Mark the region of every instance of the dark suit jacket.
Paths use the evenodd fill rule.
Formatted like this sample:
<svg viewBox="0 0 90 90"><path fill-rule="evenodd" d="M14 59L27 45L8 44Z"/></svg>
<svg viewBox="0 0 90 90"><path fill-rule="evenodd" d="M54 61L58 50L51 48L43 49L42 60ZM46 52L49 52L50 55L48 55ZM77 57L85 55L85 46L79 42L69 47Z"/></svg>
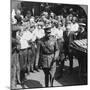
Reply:
<svg viewBox="0 0 90 90"><path fill-rule="evenodd" d="M79 34L78 32L77 39L86 39L87 37L87 32L85 31L81 32L83 33L79 32Z"/></svg>

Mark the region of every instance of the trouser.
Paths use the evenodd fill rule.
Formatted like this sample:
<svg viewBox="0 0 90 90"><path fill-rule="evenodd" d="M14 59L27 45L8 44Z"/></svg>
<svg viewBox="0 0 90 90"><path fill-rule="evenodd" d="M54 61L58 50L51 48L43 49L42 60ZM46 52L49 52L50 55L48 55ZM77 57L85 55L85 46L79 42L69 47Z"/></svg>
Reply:
<svg viewBox="0 0 90 90"><path fill-rule="evenodd" d="M25 79L25 73L27 73L27 69L28 63L27 64L28 56L28 50L26 49L22 49L24 50L20 50L20 56L19 60L20 64L20 76L21 84Z"/></svg>
<svg viewBox="0 0 90 90"><path fill-rule="evenodd" d="M73 68L73 54L72 56L70 52L68 56L69 56L70 65L68 66L70 66L69 69L72 74Z"/></svg>
<svg viewBox="0 0 90 90"><path fill-rule="evenodd" d="M35 49L36 48L32 47L28 49L28 72L30 72L30 68L32 72L34 69L35 56Z"/></svg>
<svg viewBox="0 0 90 90"><path fill-rule="evenodd" d="M78 57L79 65L79 75L82 76L85 74L87 74L87 54L79 52L80 53Z"/></svg>
<svg viewBox="0 0 90 90"><path fill-rule="evenodd" d="M59 52L59 61L63 61L64 57L65 59L64 52L64 42L60 39L58 39L57 42L58 42Z"/></svg>
<svg viewBox="0 0 90 90"><path fill-rule="evenodd" d="M36 69L39 68L40 64L40 60L39 56L40 50L40 46L38 42L37 43L36 53L35 56L36 54L35 63L35 67Z"/></svg>
<svg viewBox="0 0 90 90"><path fill-rule="evenodd" d="M49 82L50 82L50 86L53 87L53 83L55 78L56 66L56 62L54 62L52 66L50 67L52 68L43 68L43 71L45 75L45 87L48 87L49 86Z"/></svg>
<svg viewBox="0 0 90 90"><path fill-rule="evenodd" d="M43 68L43 69L45 76L45 87L48 87L49 86L49 82L50 78L49 80L50 74L49 69L47 68Z"/></svg>
<svg viewBox="0 0 90 90"><path fill-rule="evenodd" d="M58 39L57 42L58 42L59 52L59 59L57 65L59 62L60 67L59 65L60 69L60 73L59 77L61 77L63 74L64 63L65 59L64 46L64 41L63 43L62 39Z"/></svg>
<svg viewBox="0 0 90 90"><path fill-rule="evenodd" d="M16 86L17 82L16 82L17 80L19 84L20 82L20 70L19 57L19 53L17 53L16 51L12 54L11 61L11 87L13 90Z"/></svg>

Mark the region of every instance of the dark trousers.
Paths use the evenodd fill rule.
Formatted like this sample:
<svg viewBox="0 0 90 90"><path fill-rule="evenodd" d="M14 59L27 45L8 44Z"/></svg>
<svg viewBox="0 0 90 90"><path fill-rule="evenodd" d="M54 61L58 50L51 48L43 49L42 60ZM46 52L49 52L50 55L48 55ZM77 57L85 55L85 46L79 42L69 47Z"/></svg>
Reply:
<svg viewBox="0 0 90 90"><path fill-rule="evenodd" d="M37 40L36 46L37 44L37 48L35 48L35 69L38 69L41 65L40 57L41 58L40 56L39 58L40 50L40 45Z"/></svg>
<svg viewBox="0 0 90 90"><path fill-rule="evenodd" d="M53 86L53 82L55 78L54 78L56 70L56 62L54 62L51 68L43 68L43 71L45 75L45 87L48 87L49 85L49 81L52 88Z"/></svg>
<svg viewBox="0 0 90 90"><path fill-rule="evenodd" d="M85 74L87 75L87 54L85 53L79 52L78 60L79 64L79 75L82 76ZM80 76L80 78L81 78L81 77Z"/></svg>
<svg viewBox="0 0 90 90"><path fill-rule="evenodd" d="M47 68L43 68L43 69L45 76L45 87L48 87L49 85L49 80L50 82L49 76L50 78L50 74L49 70L51 70Z"/></svg>
<svg viewBox="0 0 90 90"><path fill-rule="evenodd" d="M28 70L30 73L30 68L32 72L34 69L35 56L35 48L33 47L32 49L32 47L28 49Z"/></svg>
<svg viewBox="0 0 90 90"><path fill-rule="evenodd" d="M16 52L16 51L12 54L11 61L11 87L12 89L16 87L17 82L17 80L19 84L20 82L20 70L19 57L19 53Z"/></svg>
<svg viewBox="0 0 90 90"><path fill-rule="evenodd" d="M24 50L20 50L19 56L20 55L19 59L20 67L20 78L21 82L23 82L25 78L25 74L27 70L28 62L27 64L28 56L28 50L26 49L22 49Z"/></svg>

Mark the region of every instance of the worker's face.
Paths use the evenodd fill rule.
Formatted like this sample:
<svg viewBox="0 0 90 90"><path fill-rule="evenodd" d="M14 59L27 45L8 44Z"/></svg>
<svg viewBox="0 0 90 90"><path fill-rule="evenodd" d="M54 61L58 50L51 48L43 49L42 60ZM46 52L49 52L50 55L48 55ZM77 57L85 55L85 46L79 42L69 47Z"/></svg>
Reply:
<svg viewBox="0 0 90 90"><path fill-rule="evenodd" d="M35 24L35 21L33 20L28 22L31 24L29 25L31 25Z"/></svg>
<svg viewBox="0 0 90 90"><path fill-rule="evenodd" d="M72 20L73 18L72 14L69 15L69 20Z"/></svg>
<svg viewBox="0 0 90 90"><path fill-rule="evenodd" d="M35 27L33 26L31 27L30 28L30 32L33 32L35 29Z"/></svg>
<svg viewBox="0 0 90 90"><path fill-rule="evenodd" d="M61 21L61 17L59 15L58 17L58 21Z"/></svg>
<svg viewBox="0 0 90 90"><path fill-rule="evenodd" d="M72 22L75 23L77 18L75 17L73 17Z"/></svg>
<svg viewBox="0 0 90 90"><path fill-rule="evenodd" d="M20 9L19 11L18 9L16 12L16 15L20 15L21 13Z"/></svg>
<svg viewBox="0 0 90 90"><path fill-rule="evenodd" d="M61 14L60 18L63 19L63 16Z"/></svg>
<svg viewBox="0 0 90 90"><path fill-rule="evenodd" d="M42 19L45 19L45 15L42 15Z"/></svg>
<svg viewBox="0 0 90 90"><path fill-rule="evenodd" d="M62 28L62 23L60 21L58 24L59 29L61 26Z"/></svg>
<svg viewBox="0 0 90 90"><path fill-rule="evenodd" d="M51 32L45 32L46 37L49 37Z"/></svg>
<svg viewBox="0 0 90 90"><path fill-rule="evenodd" d="M47 27L51 24L49 22L46 22L45 26Z"/></svg>
<svg viewBox="0 0 90 90"><path fill-rule="evenodd" d="M27 13L27 17L31 17L31 12L29 10Z"/></svg>
<svg viewBox="0 0 90 90"><path fill-rule="evenodd" d="M50 15L53 19L54 17L54 13L50 13Z"/></svg>
<svg viewBox="0 0 90 90"><path fill-rule="evenodd" d="M30 18L31 16L31 14L27 14L27 17Z"/></svg>
<svg viewBox="0 0 90 90"><path fill-rule="evenodd" d="M70 31L71 27L71 25L67 24L66 29L66 31Z"/></svg>
<svg viewBox="0 0 90 90"><path fill-rule="evenodd" d="M51 34L51 29L47 32L45 32L46 37L49 37Z"/></svg>
<svg viewBox="0 0 90 90"><path fill-rule="evenodd" d="M49 13L45 14L45 17L48 18L48 14Z"/></svg>
<svg viewBox="0 0 90 90"><path fill-rule="evenodd" d="M41 29L43 27L39 25L38 24L38 29Z"/></svg>

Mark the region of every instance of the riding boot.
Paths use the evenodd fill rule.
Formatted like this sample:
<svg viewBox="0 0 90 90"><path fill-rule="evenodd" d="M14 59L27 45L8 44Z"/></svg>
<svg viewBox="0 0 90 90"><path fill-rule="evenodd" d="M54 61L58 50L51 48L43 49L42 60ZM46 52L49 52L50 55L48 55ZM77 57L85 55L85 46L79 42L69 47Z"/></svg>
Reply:
<svg viewBox="0 0 90 90"><path fill-rule="evenodd" d="M49 74L45 74L45 87L48 87L49 85Z"/></svg>
<svg viewBox="0 0 90 90"><path fill-rule="evenodd" d="M38 67L39 66L35 66L35 70L38 72L39 72Z"/></svg>
<svg viewBox="0 0 90 90"><path fill-rule="evenodd" d="M71 74L73 70L73 57L69 57L70 65L69 70L70 72L69 73Z"/></svg>
<svg viewBox="0 0 90 90"><path fill-rule="evenodd" d="M53 87L54 77L52 77L51 73L50 76L50 83L51 87Z"/></svg>
<svg viewBox="0 0 90 90"><path fill-rule="evenodd" d="M31 66L31 72L35 73L34 72L34 68L32 64Z"/></svg>

